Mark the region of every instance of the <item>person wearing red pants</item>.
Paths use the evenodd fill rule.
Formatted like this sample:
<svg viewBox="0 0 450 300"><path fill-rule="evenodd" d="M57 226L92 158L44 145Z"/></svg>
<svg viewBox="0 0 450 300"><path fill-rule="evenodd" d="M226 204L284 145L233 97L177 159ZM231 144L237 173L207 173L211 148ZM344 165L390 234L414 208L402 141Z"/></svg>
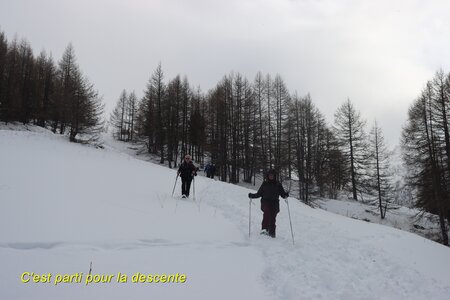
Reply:
<svg viewBox="0 0 450 300"><path fill-rule="evenodd" d="M276 216L279 211L279 196L286 198L290 195L284 189L281 183L277 181L276 176L275 170L271 169L266 174L265 180L262 184L257 193L249 193L248 196L250 198L261 198L261 210L263 211L262 230L261 234L267 234L275 239L276 233Z"/></svg>

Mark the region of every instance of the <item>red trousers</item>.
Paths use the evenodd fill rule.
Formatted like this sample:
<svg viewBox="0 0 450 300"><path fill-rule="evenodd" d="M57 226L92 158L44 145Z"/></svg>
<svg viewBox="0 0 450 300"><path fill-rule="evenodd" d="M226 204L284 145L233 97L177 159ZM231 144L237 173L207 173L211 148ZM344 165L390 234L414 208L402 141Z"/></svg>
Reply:
<svg viewBox="0 0 450 300"><path fill-rule="evenodd" d="M262 203L261 205L261 209L263 212L262 228L264 231L264 229L268 231L268 232L271 237L275 237L276 225L276 216L279 211L279 207L274 207L268 204Z"/></svg>

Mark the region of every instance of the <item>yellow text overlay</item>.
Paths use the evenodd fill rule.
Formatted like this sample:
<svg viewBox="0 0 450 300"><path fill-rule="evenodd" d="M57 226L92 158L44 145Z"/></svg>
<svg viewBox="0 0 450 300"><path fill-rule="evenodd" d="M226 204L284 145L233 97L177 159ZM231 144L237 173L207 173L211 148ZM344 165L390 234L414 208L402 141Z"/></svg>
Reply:
<svg viewBox="0 0 450 300"><path fill-rule="evenodd" d="M184 283L188 280L186 274L174 273L176 274L145 274L138 272L130 276L127 274L119 272L116 274L84 274L80 272L71 274L60 274L27 272L23 272L20 277L21 282L25 284L36 283L59 285L64 284L82 284L86 285L113 283L111 282L120 283L153 283L157 284L172 283Z"/></svg>

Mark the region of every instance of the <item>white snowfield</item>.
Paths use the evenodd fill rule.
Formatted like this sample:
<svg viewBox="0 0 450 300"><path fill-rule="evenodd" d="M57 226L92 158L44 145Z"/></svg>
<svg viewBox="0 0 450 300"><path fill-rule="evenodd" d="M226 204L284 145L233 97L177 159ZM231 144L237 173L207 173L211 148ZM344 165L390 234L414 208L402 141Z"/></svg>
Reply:
<svg viewBox="0 0 450 300"><path fill-rule="evenodd" d="M180 180L173 196L171 194L177 171L136 159L112 149L102 149L70 143L64 138L44 131L35 132L0 130L0 299L10 300L29 299L307 299L450 299L450 248L412 234L391 228L355 220L303 205L294 198L289 198L295 245L292 241L286 203L281 199L281 211L277 219L277 239L259 235L262 214L259 208L259 200L253 200L250 240L248 236L249 208L248 189L198 176L195 180L195 203L192 188L190 199L180 199ZM142 280L164 280L154 275L172 275L172 282L131 282L137 272L144 275ZM102 278L94 275L110 275L110 282L93 282ZM119 272L127 275L127 282L117 282ZM86 284L92 261L91 282Z"/></svg>

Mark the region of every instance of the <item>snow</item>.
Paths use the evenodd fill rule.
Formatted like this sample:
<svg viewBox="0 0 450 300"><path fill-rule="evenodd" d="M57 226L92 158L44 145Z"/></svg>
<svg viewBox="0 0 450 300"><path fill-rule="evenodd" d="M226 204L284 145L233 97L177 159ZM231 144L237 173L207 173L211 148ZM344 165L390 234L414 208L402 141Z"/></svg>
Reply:
<svg viewBox="0 0 450 300"><path fill-rule="evenodd" d="M339 200L321 198L314 204L325 210L348 217L374 223L381 224L406 231L412 232L431 239L434 240L438 240L441 236L441 230L439 225L438 216L426 213L425 212L423 218L417 217L422 213L417 209L405 207L392 204L388 204L388 209L385 218L381 220L379 208L375 205L360 200L356 201L347 197L340 197Z"/></svg>
<svg viewBox="0 0 450 300"><path fill-rule="evenodd" d="M286 204L282 200L277 222L277 239L258 235L262 216L258 200L251 203L251 235L249 240L248 233L249 211L248 189L198 176L195 180L196 198L180 199L180 181L177 186L175 196L171 195L177 171L141 160L108 147L104 149L69 143L66 138L43 131L14 131L4 129L0 134L0 299L371 299L447 299L450 292L450 249L439 244L410 233L388 227L356 220L304 205L293 198L289 198L295 245L292 241ZM74 274L82 272L84 277L82 283L21 283L21 275L25 272L40 274ZM186 274L186 283L132 283L131 276L138 272L145 274ZM92 261L92 274L114 274L112 282L84 284ZM128 275L127 283L117 283L117 272Z"/></svg>

